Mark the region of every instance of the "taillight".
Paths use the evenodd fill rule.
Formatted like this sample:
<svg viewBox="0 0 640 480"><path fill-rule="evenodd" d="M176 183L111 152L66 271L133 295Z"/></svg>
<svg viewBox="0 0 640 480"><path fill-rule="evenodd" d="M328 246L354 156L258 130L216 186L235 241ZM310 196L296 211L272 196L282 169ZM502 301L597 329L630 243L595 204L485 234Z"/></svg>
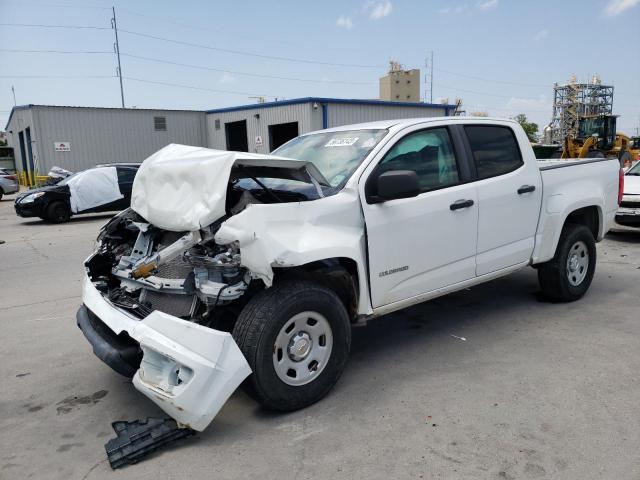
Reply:
<svg viewBox="0 0 640 480"><path fill-rule="evenodd" d="M619 169L619 183L618 200L618 204L620 207L624 193L624 173L623 169Z"/></svg>
<svg viewBox="0 0 640 480"><path fill-rule="evenodd" d="M10 175L6 177L8 178L8 179L13 181L17 181L18 180L16 176Z"/></svg>

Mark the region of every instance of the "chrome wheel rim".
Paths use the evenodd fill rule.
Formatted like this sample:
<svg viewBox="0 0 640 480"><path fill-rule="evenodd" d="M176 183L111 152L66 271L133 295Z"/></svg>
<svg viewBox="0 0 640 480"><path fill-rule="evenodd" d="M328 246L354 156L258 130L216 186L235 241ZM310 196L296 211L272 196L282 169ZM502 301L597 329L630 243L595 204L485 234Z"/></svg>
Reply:
<svg viewBox="0 0 640 480"><path fill-rule="evenodd" d="M326 366L331 355L333 340L330 324L325 317L317 312L306 311L295 315L286 322L276 337L273 349L273 363L276 374L284 383L294 386L304 385L312 381L319 376Z"/></svg>
<svg viewBox="0 0 640 480"><path fill-rule="evenodd" d="M589 263L589 254L588 249L585 243L581 241L577 241L570 248L566 264L566 272L569 283L573 286L579 286L584 280L587 274Z"/></svg>

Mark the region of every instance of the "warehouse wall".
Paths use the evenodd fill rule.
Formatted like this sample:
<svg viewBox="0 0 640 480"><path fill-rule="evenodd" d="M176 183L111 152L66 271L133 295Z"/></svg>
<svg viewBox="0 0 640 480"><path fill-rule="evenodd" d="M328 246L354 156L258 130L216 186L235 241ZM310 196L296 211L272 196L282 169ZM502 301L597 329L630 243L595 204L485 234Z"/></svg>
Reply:
<svg viewBox="0 0 640 480"><path fill-rule="evenodd" d="M249 151L257 153L270 153L268 125L272 125L298 121L298 128L299 134L305 133L322 128L322 110L320 106L315 110L311 103L304 103L264 108L248 109L208 114L206 119L208 140L210 148L226 150L225 123L243 120L247 120L247 128ZM255 146L255 136L261 136L264 144L260 147ZM216 120L219 120L219 129L215 129ZM255 114L259 114L260 118L255 118Z"/></svg>
<svg viewBox="0 0 640 480"><path fill-rule="evenodd" d="M410 118L437 117L446 115L446 109L437 107L430 108L424 107L406 106L365 105L361 104L344 104L328 103L328 127L333 127L352 124L383 120Z"/></svg>
<svg viewBox="0 0 640 480"><path fill-rule="evenodd" d="M32 128L32 135L35 130L39 154L39 172L46 173L52 166L56 165L75 172L101 163L120 162L141 162L150 155L170 143L178 143L197 146L207 146L205 116L203 112L182 111L119 109L33 106L36 128ZM154 116L166 116L166 131L154 131ZM55 152L54 142L71 142L71 152Z"/></svg>
<svg viewBox="0 0 640 480"><path fill-rule="evenodd" d="M271 125L298 121L299 135L323 128L322 105L318 104L318 108L313 108L313 102L218 112L208 113L206 121L207 125L209 148L226 150L225 123L246 120L249 151L257 153L270 153L268 126ZM443 107L423 107L373 104L373 105L345 103L329 103L327 105L327 126L332 127L381 120L445 116L447 110ZM255 146L255 136L262 136L263 146ZM216 120L219 120L219 128L216 130ZM257 113L260 118L254 118Z"/></svg>

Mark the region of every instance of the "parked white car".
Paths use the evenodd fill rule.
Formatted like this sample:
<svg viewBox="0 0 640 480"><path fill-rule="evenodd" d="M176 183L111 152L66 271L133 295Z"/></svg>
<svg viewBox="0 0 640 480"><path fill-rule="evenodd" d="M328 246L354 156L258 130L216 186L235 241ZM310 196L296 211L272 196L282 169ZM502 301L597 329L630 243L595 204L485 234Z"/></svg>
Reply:
<svg viewBox="0 0 640 480"><path fill-rule="evenodd" d="M350 353L351 325L532 266L537 268L541 289L549 297L563 302L582 298L592 282L596 263L596 246L612 224L619 203L620 171L617 160L536 161L526 134L515 121L490 119L449 117L377 122L323 130L295 138L269 156L174 145L167 146L143 162L134 182L131 207L109 222L100 232L98 250L86 260L83 303L76 320L98 356L118 372L133 377L133 385L183 425L203 431L241 381L253 397L268 407L284 411L302 408L326 396L341 375Z"/></svg>
<svg viewBox="0 0 640 480"><path fill-rule="evenodd" d="M636 162L625 174L624 179L623 197L615 218L617 224L633 227L640 227L640 162Z"/></svg>
<svg viewBox="0 0 640 480"><path fill-rule="evenodd" d="M14 174L9 171L4 169L0 169L0 201L4 195L8 195L19 192L19 186L18 177Z"/></svg>

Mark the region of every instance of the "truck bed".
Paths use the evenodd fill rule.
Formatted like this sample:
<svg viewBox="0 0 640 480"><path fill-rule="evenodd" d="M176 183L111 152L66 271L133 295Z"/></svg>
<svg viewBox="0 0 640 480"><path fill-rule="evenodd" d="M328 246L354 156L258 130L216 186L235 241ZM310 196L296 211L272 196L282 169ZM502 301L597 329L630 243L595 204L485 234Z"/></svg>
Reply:
<svg viewBox="0 0 640 480"><path fill-rule="evenodd" d="M618 172L620 168L618 159L558 159L538 160L538 165L541 172L543 193L541 209L532 261L535 264L547 261L553 257L558 239L565 221L567 213L591 206L599 209L601 221L594 226L597 230L596 241L600 240L613 224L618 205Z"/></svg>

